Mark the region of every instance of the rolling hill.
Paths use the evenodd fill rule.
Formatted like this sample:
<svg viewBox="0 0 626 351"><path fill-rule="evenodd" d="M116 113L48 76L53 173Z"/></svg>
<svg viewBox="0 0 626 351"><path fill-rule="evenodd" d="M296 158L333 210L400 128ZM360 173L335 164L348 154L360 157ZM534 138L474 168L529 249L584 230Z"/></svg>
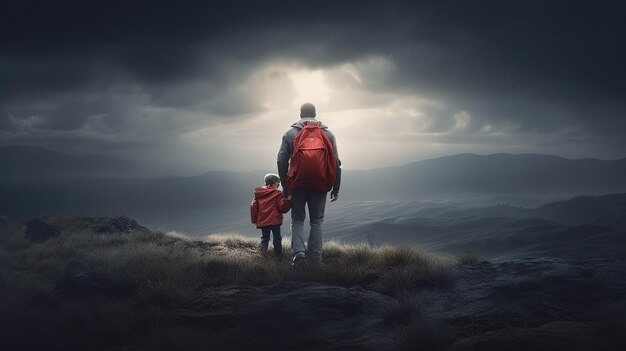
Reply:
<svg viewBox="0 0 626 351"><path fill-rule="evenodd" d="M135 175L143 173L140 167L125 161L103 156L80 156L66 154L38 147L14 146L0 148L0 164L4 166L0 176L0 215L25 217L50 213L81 213L100 214L149 212L171 208L181 209L216 208L224 206L248 206L254 186L259 186L264 171L233 172L208 172L197 176L141 177ZM607 161L592 159L571 160L549 155L527 154L516 155L506 154L481 155L461 154L393 167L358 171L344 169L340 199L348 200L423 201L427 200L442 201L450 200L466 207L482 207L499 203L533 206L554 200L580 195L626 192L626 159ZM557 208L544 209L557 219L562 217ZM614 214L614 221L623 221L619 214ZM265 171L272 171L276 166L272 165Z"/></svg>

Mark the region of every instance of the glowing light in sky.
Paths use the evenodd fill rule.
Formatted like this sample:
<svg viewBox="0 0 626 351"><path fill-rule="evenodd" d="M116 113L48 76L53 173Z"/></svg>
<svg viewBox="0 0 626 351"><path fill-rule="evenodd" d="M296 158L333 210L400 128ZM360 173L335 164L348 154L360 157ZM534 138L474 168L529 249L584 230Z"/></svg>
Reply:
<svg viewBox="0 0 626 351"><path fill-rule="evenodd" d="M321 70L317 70L315 71L297 71L289 73L289 77L296 91L296 95L292 102L293 107L300 106L305 101L314 101L318 104L326 104L328 101L332 91L331 87L326 82L323 74Z"/></svg>
<svg viewBox="0 0 626 351"><path fill-rule="evenodd" d="M376 87L384 84L394 72L394 64L383 58L374 57L324 68L311 68L296 62L278 61L261 66L231 90L233 94L223 97L228 101L246 101L249 106L260 108L240 119L224 119L222 124L213 122L204 127L185 132L181 137L184 143L211 150L217 149L224 144L239 146L229 148L237 157L230 155L211 155L211 163L222 157L219 163L230 169L243 166L263 168L275 164L276 154L282 135L299 116L299 109L303 102L311 102L316 106L318 117L323 123L329 126L337 138L340 157L346 169L364 169L402 164L426 158L452 150L465 151L465 145L447 145L446 137L462 135L468 131L472 120L469 113L461 109L454 111L442 100L434 99L425 94L396 91L390 92Z"/></svg>

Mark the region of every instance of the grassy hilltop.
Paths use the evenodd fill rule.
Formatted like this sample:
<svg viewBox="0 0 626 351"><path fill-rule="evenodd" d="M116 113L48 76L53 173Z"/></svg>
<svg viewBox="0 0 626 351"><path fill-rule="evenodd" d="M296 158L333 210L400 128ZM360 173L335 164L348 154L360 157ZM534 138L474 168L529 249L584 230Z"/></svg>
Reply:
<svg viewBox="0 0 626 351"><path fill-rule="evenodd" d="M480 263L481 259L471 255L459 257L445 257L422 252L412 248L377 247L325 243L323 252L324 264L320 266L307 266L297 270L292 269L289 258L279 261L271 257L262 257L257 248L258 240L233 234L213 235L203 238L193 238L174 232L151 231L135 224L115 228L107 217L47 217L44 221L59 232L48 239L28 240L26 225L6 220L0 228L0 307L4 313L0 320L9 340L17 346L42 346L63 349L71 347L134 349L181 349L233 347L227 336L222 341L218 332L209 332L189 322L189 312L196 313L193 307L210 291L235 287L259 287L271 285L316 283L325 285L359 289L397 298L397 304L384 309L379 316L396 331L403 332L418 320L418 313L403 296L421 289L445 289L454 283L453 266L463 263ZM217 297L213 307L219 309L221 303L230 303ZM80 267L78 272L71 273L72 267ZM339 309L355 307L336 306ZM287 239L283 246L290 247Z"/></svg>

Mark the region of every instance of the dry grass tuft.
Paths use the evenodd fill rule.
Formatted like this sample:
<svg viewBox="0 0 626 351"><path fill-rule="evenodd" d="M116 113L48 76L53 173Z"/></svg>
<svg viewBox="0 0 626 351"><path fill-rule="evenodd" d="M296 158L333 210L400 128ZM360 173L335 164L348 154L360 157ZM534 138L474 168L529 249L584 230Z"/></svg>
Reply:
<svg viewBox="0 0 626 351"><path fill-rule="evenodd" d="M413 248L407 247L384 247L378 250L377 260L382 266L390 268L415 267L425 266L432 258L430 255L420 252Z"/></svg>
<svg viewBox="0 0 626 351"><path fill-rule="evenodd" d="M454 256L455 261L456 259L457 264L464 265L476 265L490 262L485 258L485 257L477 253L473 253L469 252L471 253L465 253L459 254Z"/></svg>
<svg viewBox="0 0 626 351"><path fill-rule="evenodd" d="M223 246L229 249L256 249L259 244L258 240L253 238L245 237L239 234L213 234L215 235L210 235L203 241L211 246Z"/></svg>

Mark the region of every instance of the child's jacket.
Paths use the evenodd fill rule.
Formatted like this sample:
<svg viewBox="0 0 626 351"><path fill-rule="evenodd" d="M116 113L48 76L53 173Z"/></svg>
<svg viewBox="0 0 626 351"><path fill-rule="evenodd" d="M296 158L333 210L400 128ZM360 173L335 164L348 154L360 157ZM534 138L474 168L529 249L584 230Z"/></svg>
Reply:
<svg viewBox="0 0 626 351"><path fill-rule="evenodd" d="M252 223L255 223L257 228L273 225L280 225L283 221L283 214L289 211L291 207L291 201L286 199L281 191L276 188L269 186L255 187L254 198L251 204L251 219Z"/></svg>

